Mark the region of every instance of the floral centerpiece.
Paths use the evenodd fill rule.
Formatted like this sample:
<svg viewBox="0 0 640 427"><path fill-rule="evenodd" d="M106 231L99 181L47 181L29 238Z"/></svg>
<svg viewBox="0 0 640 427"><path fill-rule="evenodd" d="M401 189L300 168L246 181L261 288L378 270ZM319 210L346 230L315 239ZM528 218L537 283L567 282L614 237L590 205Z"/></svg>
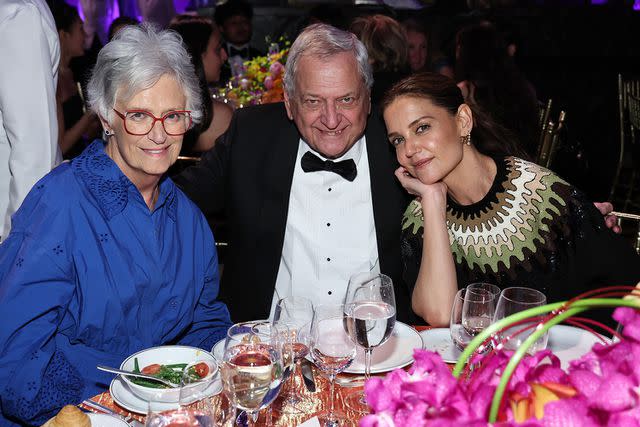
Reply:
<svg viewBox="0 0 640 427"><path fill-rule="evenodd" d="M421 426L467 426L472 427L489 426L640 426L640 314L637 310L640 306L637 299L601 298L619 295L632 288L619 287L602 290L600 298L577 299L564 303L557 303L521 312L492 325L474 339L463 353L452 372L437 353L416 349L414 356L415 362L408 371L398 370L392 372L384 378L372 378L365 385L366 400L374 412L360 420L360 427ZM618 341L595 344L591 351L580 358L571 362L566 373L560 366L560 360L548 350L542 350L531 356L525 356L528 347L554 325L564 320L590 329L594 322L588 319L568 318L591 307L619 306L614 313L614 318L623 328ZM531 315L540 319L533 332L516 352L503 350L496 333L525 320L531 321ZM470 355L470 364L465 364Z"/></svg>
<svg viewBox="0 0 640 427"><path fill-rule="evenodd" d="M290 47L290 43L285 37L281 37L277 43L270 43L268 55L258 57L245 61L226 87L221 89L221 95L238 107L249 105L282 101L284 92L283 87L284 68Z"/></svg>

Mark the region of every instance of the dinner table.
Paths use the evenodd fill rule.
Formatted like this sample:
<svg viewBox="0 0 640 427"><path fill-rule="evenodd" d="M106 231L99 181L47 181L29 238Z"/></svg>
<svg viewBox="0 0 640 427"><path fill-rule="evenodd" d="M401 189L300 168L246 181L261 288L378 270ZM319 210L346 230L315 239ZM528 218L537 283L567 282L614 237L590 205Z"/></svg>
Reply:
<svg viewBox="0 0 640 427"><path fill-rule="evenodd" d="M316 392L308 391L299 375L295 377L292 386L301 397L308 399L310 408L302 413L291 414L290 411L279 411L279 398L273 403L271 408L265 409L260 412L260 417L255 425L262 426L272 426L295 427L312 418L315 414L328 409L330 403L329 380L313 365L314 378L316 385ZM335 388L335 399L334 404L335 410L346 415L347 422L346 426L357 426L359 421L366 413L352 409L346 404L346 397L355 391L362 390L362 385L343 387L337 381ZM119 405L107 390L100 394L88 399L126 418L144 424L146 418L145 414L131 412ZM209 411L220 412L228 412L228 402L222 392L192 404L196 409L206 406ZM343 373L338 375L338 379L356 379L362 374L351 374ZM100 410L82 403L79 407L92 412L101 412ZM429 326L412 326L418 332L429 329ZM386 375L386 371L378 375Z"/></svg>

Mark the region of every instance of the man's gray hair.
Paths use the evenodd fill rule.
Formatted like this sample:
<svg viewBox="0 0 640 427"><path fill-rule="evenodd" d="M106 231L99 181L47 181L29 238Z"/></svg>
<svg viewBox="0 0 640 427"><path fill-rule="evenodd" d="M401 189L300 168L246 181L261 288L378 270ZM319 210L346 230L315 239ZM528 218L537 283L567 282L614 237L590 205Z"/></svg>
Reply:
<svg viewBox="0 0 640 427"><path fill-rule="evenodd" d="M297 69L300 58L307 55L319 58L326 58L344 52L349 52L353 54L357 62L359 72L366 87L370 89L373 83L372 70L368 60L368 54L366 48L355 35L326 24L314 24L305 28L292 44L285 67L284 88L290 98L295 95L295 82Z"/></svg>
<svg viewBox="0 0 640 427"><path fill-rule="evenodd" d="M144 24L133 26L127 26L118 31L114 39L105 45L100 51L88 85L88 102L92 110L110 123L114 115L112 110L116 102L116 96L121 101L127 101L143 90L150 88L164 75L172 76L182 89L186 98L186 109L191 111L193 121L197 123L201 120L202 110L199 83L189 55L183 46L181 37L175 32L166 30L160 31L151 25Z"/></svg>

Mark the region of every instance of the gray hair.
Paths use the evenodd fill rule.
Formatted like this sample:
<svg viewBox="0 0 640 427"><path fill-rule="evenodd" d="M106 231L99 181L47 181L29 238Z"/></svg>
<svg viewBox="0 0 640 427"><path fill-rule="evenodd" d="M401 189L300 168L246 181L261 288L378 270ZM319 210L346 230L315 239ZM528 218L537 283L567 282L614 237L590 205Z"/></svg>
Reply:
<svg viewBox="0 0 640 427"><path fill-rule="evenodd" d="M306 27L293 43L289 52L285 68L284 81L284 89L291 98L295 95L295 78L299 61L302 56L311 55L321 58L326 58L340 53L347 52L353 53L357 62L358 70L366 87L370 89L373 83L372 70L368 60L368 54L366 48L360 40L352 33L338 29L329 25L320 23Z"/></svg>
<svg viewBox="0 0 640 427"><path fill-rule="evenodd" d="M142 90L150 88L164 75L172 76L183 90L186 98L186 109L191 111L193 122L198 123L202 116L202 103L200 95L199 82L189 55L183 46L181 37L172 31L160 31L150 25L144 24L133 26L127 26L118 31L115 37L100 50L88 87L88 103L94 112L109 122L112 120L116 98L127 101Z"/></svg>

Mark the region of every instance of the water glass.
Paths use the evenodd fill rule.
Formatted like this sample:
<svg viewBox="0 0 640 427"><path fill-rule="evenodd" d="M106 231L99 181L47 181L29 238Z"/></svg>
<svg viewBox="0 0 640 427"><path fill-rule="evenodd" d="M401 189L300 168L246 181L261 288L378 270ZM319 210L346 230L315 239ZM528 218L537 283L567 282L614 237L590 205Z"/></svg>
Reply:
<svg viewBox="0 0 640 427"><path fill-rule="evenodd" d="M541 306L546 304L546 296L541 292L534 289L523 287L511 287L503 289L499 297L494 316L492 321L496 322L513 314L532 308ZM510 350L515 350L520 347L527 338L536 330L542 327L542 324L537 321L524 322L506 329L500 333L499 340L505 349ZM528 349L528 353L532 354L547 347L548 332L539 339Z"/></svg>
<svg viewBox="0 0 640 427"><path fill-rule="evenodd" d="M320 305L316 307L310 330L310 348L312 357L317 367L330 379L330 411L317 414L322 426L333 427L341 425L348 421L344 414L336 412L334 406L334 382L336 375L349 367L356 355L356 346L347 333L344 326L344 305Z"/></svg>

